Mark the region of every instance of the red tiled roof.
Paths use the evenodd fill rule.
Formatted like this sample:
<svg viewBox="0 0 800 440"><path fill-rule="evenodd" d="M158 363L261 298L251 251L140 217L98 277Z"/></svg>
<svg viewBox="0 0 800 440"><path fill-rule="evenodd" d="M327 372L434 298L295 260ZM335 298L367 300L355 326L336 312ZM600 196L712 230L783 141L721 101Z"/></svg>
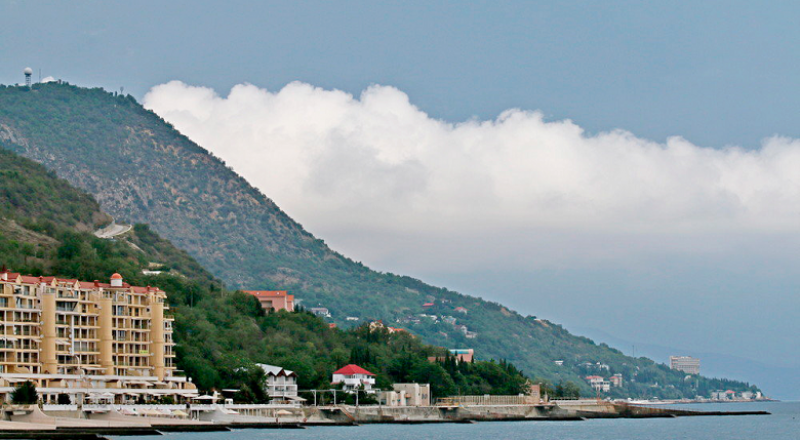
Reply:
<svg viewBox="0 0 800 440"><path fill-rule="evenodd" d="M43 282L49 285L55 280L58 284L68 284L73 285L79 282L81 290L93 290L99 288L106 288L104 289L114 288L118 289L120 287L113 287L107 283L92 282L73 279L67 279L50 276L44 277L29 276L11 272L6 272L8 281L15 281L19 278L20 282L26 284L38 284ZM133 286L123 282L122 289L133 289L134 292L143 293L150 291L158 292L160 289L156 287L147 287Z"/></svg>
<svg viewBox="0 0 800 440"><path fill-rule="evenodd" d="M376 375L368 371L361 367L354 364L350 364L334 372L333 374L352 375L360 374L372 376Z"/></svg>
<svg viewBox="0 0 800 440"><path fill-rule="evenodd" d="M291 299L294 295L288 295L286 291L261 291L247 290L243 290L243 292L257 297L281 297L285 296Z"/></svg>

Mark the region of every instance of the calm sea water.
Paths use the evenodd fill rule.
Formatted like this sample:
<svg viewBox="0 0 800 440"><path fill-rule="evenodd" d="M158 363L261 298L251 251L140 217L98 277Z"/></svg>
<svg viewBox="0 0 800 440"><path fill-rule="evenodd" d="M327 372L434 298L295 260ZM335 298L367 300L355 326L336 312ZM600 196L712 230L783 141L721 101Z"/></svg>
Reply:
<svg viewBox="0 0 800 440"><path fill-rule="evenodd" d="M366 425L355 427L312 427L302 430L241 430L219 433L171 433L159 438L166 440L257 440L263 439L298 440L322 439L331 440L382 440L429 439L512 440L535 439L560 440L615 440L624 439L669 440L693 439L704 440L800 440L800 402L767 402L759 403L703 404L668 407L675 408L684 407L688 409L733 411L760 410L769 411L773 415L759 416L690 417L668 419L607 419L561 422L485 422L473 424L379 425ZM152 440L156 437L120 437L119 440Z"/></svg>

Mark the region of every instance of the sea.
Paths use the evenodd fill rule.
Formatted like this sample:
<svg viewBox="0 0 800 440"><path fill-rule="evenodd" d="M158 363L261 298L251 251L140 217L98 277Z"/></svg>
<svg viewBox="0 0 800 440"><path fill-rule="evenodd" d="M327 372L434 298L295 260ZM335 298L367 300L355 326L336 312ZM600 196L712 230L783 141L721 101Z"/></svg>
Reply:
<svg viewBox="0 0 800 440"><path fill-rule="evenodd" d="M161 438L168 440L256 440L264 439L297 440L323 439L328 440L409 440L424 439L447 440L457 439L480 440L515 440L532 439L555 440L618 440L622 439L667 440L698 439L704 440L800 440L800 402L760 402L748 403L670 405L667 408L684 408L692 410L723 411L768 411L772 415L732 416L714 416L640 419L596 419L581 421L542 421L480 422L472 424L426 424L414 425L374 424L340 427L309 427L305 429L248 429L210 433L167 433ZM119 440L151 440L155 437L118 437Z"/></svg>

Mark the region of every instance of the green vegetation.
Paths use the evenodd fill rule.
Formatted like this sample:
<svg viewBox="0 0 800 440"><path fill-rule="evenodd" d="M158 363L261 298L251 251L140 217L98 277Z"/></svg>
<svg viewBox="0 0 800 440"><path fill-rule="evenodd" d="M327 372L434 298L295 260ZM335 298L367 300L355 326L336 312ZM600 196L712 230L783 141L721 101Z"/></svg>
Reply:
<svg viewBox="0 0 800 440"><path fill-rule="evenodd" d="M38 393L36 388L34 384L29 381L25 381L19 385L12 391L11 395L11 399L12 403L17 404L33 404L37 403L38 399Z"/></svg>
<svg viewBox="0 0 800 440"><path fill-rule="evenodd" d="M213 386L240 389L242 398L259 401L267 399L260 392L261 372L253 363L272 363L297 372L299 389L330 389L332 372L348 363L354 363L376 374L376 387L389 390L394 382L431 382L434 397L456 394L517 394L526 392L528 380L509 363L481 362L456 364L452 356L446 356L445 350L424 344L410 334L399 332L390 334L385 328L371 329L365 325L345 331L333 328L312 314L302 311L264 314L256 299L237 291L204 298L201 304L192 308L181 307L175 322L182 342L178 352L186 371L201 388L207 389ZM428 362L427 357L443 357L443 362Z"/></svg>
<svg viewBox="0 0 800 440"><path fill-rule="evenodd" d="M79 232L75 225L88 225L92 219L107 219L93 199L29 160L0 149L0 187L5 210L0 218L0 262L16 270L35 275L54 275L85 280L106 279L112 272L119 272L132 284L158 286L165 290L175 317L178 364L202 390L229 388L241 389L237 399L249 401L266 401L262 388L263 373L254 363L276 364L297 372L301 389L330 388L331 372L348 363L356 363L376 373L378 387L389 388L393 382L432 381L435 397L457 393L520 393L526 391L528 380L510 364L489 362L456 365L444 349L423 344L419 339L402 332L390 334L386 328L370 329L368 325L348 330L335 329L312 314L303 311L265 314L257 299L244 293L228 291L193 259L144 225L136 224L132 231L114 240L99 239L89 232ZM29 382L13 392L17 403L36 402L36 391ZM169 262L169 269L156 276L144 276L141 271L155 262ZM442 363L428 363L428 356L445 358ZM36 192L36 188L54 188L50 191Z"/></svg>
<svg viewBox="0 0 800 440"><path fill-rule="evenodd" d="M10 150L43 163L73 184L96 196L105 210L121 220L144 223L189 253L178 256L185 261L174 264L166 252L162 256L171 269L196 279L200 268L188 268L190 254L232 288L289 290L310 307L321 305L328 308L339 326L348 326L347 315L366 320L379 319L408 329L428 343L451 348L474 348L481 359L505 359L524 370L528 375L556 387L572 381L584 395L595 395L583 378L588 373L607 376L615 372L623 373L625 386L613 389L612 396L680 398L693 396L718 388L741 391L749 387L746 383L689 377L647 359L626 357L619 351L573 335L557 324L518 314L497 304L429 285L409 277L376 272L329 249L324 242L310 235L266 197L217 159L129 97L63 84L37 84L30 90L23 87L0 87L0 139ZM201 297L201 290L182 291L173 278L158 280L181 301ZM450 316L478 335L473 340L443 318ZM151 243L139 226L130 240ZM206 290L219 285L209 279L197 284ZM588 371L585 363L606 365L610 368ZM189 352L201 366L209 354L197 356ZM63 268L64 274L79 270L77 266ZM209 330L223 324L209 319ZM468 314L456 313L455 307L466 307ZM429 301L436 305L429 310L421 306ZM30 257L27 265L41 264ZM101 245L90 244L99 253ZM438 318L419 317L424 313Z"/></svg>

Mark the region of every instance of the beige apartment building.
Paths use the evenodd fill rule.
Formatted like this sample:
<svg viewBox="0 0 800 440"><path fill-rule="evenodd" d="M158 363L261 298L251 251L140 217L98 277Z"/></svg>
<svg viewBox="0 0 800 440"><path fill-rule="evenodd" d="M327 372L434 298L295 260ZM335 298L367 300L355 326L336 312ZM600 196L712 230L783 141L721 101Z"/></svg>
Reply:
<svg viewBox="0 0 800 440"><path fill-rule="evenodd" d="M0 276L0 399L9 401L12 390L21 382L30 381L36 384L40 396L44 402L55 402L59 394L69 395L73 402L113 400L117 403L170 396L177 402L197 395L196 387L185 377L176 375L173 333L173 318L167 314L166 293L158 288L131 286L118 274L111 275L110 283L91 282L51 277L34 277L3 271Z"/></svg>
<svg viewBox="0 0 800 440"><path fill-rule="evenodd" d="M676 370L684 372L688 374L692 374L696 375L700 374L700 359L688 356L670 356L670 369Z"/></svg>

